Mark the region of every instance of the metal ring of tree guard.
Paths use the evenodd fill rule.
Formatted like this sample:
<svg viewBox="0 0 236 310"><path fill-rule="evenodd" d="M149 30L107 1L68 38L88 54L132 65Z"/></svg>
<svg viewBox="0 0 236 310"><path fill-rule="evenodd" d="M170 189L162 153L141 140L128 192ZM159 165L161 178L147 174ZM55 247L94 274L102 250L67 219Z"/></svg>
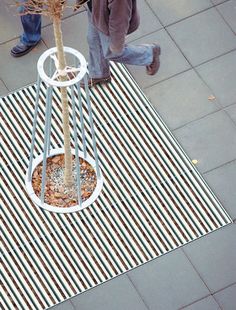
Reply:
<svg viewBox="0 0 236 310"><path fill-rule="evenodd" d="M26 189L32 201L38 206L48 211L59 213L68 213L77 212L87 207L93 203L96 200L100 193L102 189L103 183L103 178L101 174L101 178L97 178L97 183L95 188L91 196L83 202L82 203L81 205L77 205L65 208L58 207L54 206L52 206L44 202L43 205L40 199L36 194L35 196L34 188L33 190L31 179L30 181L26 180ZM95 169L96 169L96 163L93 158L92 159L89 155L85 156L83 152L79 152L79 158L83 158L85 160ZM33 160L31 175L31 177L35 169L43 160L43 154L41 154ZM64 149L62 148L58 148L60 149L52 149L49 154L48 157L64 153ZM75 150L72 150L73 155L75 155Z"/></svg>
<svg viewBox="0 0 236 310"><path fill-rule="evenodd" d="M54 59L55 66L58 71L58 66L56 61L55 56L57 50L56 47L51 48L45 51L40 57L37 64L37 69L40 76L43 81L52 86L61 87L67 87L79 82L79 81L83 79L83 78L87 72L87 64L85 59L83 55L78 51L70 47L68 47L64 46L64 52L70 54L74 56L78 62L78 67L76 68L78 73L76 75L73 79L66 81L60 81L48 76L45 72L45 70L44 65L46 60L50 57ZM66 68L63 69L66 70Z"/></svg>

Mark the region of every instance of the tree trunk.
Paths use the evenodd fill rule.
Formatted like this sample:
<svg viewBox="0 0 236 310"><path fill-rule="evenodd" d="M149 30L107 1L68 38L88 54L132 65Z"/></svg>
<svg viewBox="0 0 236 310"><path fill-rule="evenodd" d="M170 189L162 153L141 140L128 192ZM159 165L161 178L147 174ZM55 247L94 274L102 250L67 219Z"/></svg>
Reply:
<svg viewBox="0 0 236 310"><path fill-rule="evenodd" d="M63 115L63 127L64 139L65 161L65 167L64 182L66 186L70 186L73 184L72 171L72 157L70 141L69 113L68 105L67 88L62 86L60 89L61 95L61 99ZM59 70L64 70L66 66L65 53L64 53L62 36L61 25L61 20L57 17L53 17L53 24L55 40L56 45L57 49L57 54L59 65ZM64 81L68 80L66 75L60 75L60 80Z"/></svg>

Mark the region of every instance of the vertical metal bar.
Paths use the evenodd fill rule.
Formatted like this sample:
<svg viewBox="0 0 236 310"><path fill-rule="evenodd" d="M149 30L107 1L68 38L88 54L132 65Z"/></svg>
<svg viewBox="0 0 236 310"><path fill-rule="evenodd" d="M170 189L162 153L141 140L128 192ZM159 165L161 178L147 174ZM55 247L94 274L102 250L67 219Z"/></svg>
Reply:
<svg viewBox="0 0 236 310"><path fill-rule="evenodd" d="M41 195L40 200L41 198L41 203L44 203L45 186L46 180L46 167L47 151L49 134L50 128L49 129L50 124L51 114L51 98L50 94L52 93L51 86L49 86L47 90L46 99L46 103L45 122L45 134L44 141L43 160L42 176L41 189Z"/></svg>
<svg viewBox="0 0 236 310"><path fill-rule="evenodd" d="M80 172L79 153L78 142L77 131L76 120L75 101L74 91L74 87L73 85L69 88L71 88L72 108L73 127L74 135L75 154L76 170L76 181L77 187L78 203L80 207L82 203L81 192L81 187Z"/></svg>
<svg viewBox="0 0 236 310"><path fill-rule="evenodd" d="M41 79L39 75L39 73L37 78L36 93L36 98L35 107L33 123L32 136L31 148L30 153L29 166L27 179L28 179L29 182L31 178L32 169L33 155L33 153L35 144L35 140L36 128L38 112L39 102L39 95L40 91Z"/></svg>
<svg viewBox="0 0 236 310"><path fill-rule="evenodd" d="M49 56L50 61L49 59L49 75L51 79L52 75L51 77L52 74L52 65L54 62L52 58L50 57Z"/></svg>
<svg viewBox="0 0 236 310"><path fill-rule="evenodd" d="M48 138L47 151L48 156L50 152L50 148L51 134L51 119L52 119L50 116L49 123L49 127ZM49 75L51 78L52 70L52 65L54 62L52 58L50 56L49 63ZM50 87L49 95L49 99L52 104L52 97L53 91L53 87ZM50 108L49 114L51 115L52 111L52 105L51 103Z"/></svg>
<svg viewBox="0 0 236 310"><path fill-rule="evenodd" d="M49 94L48 92L49 99L48 99L51 104L50 103L49 110L49 116L50 114L49 123L48 135L47 140L47 149L45 150L49 156L50 151L51 131L51 124L52 116L51 118L52 110L52 99L53 87L50 87L49 90Z"/></svg>
<svg viewBox="0 0 236 310"><path fill-rule="evenodd" d="M79 106L80 119L81 127L82 141L83 147L83 151L85 158L87 155L87 149L86 144L87 146L85 132L84 119L82 105L82 97L81 92L80 83L76 83L78 84L75 86L77 86Z"/></svg>
<svg viewBox="0 0 236 310"><path fill-rule="evenodd" d="M92 137L93 147L94 154L95 158L96 170L97 177L100 178L101 174L98 162L98 157L96 145L95 135L93 122L92 109L90 99L88 84L88 81L87 74L85 74L84 79L85 88L86 96L87 106L88 104L89 118L90 124Z"/></svg>

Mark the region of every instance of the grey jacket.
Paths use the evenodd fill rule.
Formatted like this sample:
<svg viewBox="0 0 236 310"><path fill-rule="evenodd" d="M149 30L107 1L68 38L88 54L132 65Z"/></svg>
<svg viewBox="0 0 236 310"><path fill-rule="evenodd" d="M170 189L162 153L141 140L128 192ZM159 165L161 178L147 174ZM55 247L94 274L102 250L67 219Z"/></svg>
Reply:
<svg viewBox="0 0 236 310"><path fill-rule="evenodd" d="M97 29L107 35L111 38L111 48L118 51L123 49L125 41L125 36L130 33L134 31L138 28L140 21L139 15L137 9L136 0L92 0L92 19L93 23Z"/></svg>

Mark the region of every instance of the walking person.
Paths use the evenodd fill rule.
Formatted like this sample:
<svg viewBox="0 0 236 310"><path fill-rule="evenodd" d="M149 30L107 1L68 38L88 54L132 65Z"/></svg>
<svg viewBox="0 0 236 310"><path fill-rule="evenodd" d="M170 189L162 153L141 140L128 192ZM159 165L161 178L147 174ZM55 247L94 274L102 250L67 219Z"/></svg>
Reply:
<svg viewBox="0 0 236 310"><path fill-rule="evenodd" d="M88 9L88 32L87 37L89 48L89 60L88 64L90 77L89 82L90 87L96 84L106 83L111 81L109 61L111 61L134 65L145 66L147 75L152 75L156 74L159 68L160 64L159 56L161 51L159 45L155 44L142 44L138 45L126 44L125 41L126 35L135 31L139 27L140 20L137 8L136 0L91 0L87 3Z"/></svg>
<svg viewBox="0 0 236 310"><path fill-rule="evenodd" d="M24 55L28 53L40 42L41 38L41 15L37 14L25 14L27 15L22 15L20 16L21 22L23 29L23 33L20 37L20 41L12 48L10 52L13 57L19 57ZM20 13L24 13L24 0L21 0L22 4L18 9L19 14Z"/></svg>

